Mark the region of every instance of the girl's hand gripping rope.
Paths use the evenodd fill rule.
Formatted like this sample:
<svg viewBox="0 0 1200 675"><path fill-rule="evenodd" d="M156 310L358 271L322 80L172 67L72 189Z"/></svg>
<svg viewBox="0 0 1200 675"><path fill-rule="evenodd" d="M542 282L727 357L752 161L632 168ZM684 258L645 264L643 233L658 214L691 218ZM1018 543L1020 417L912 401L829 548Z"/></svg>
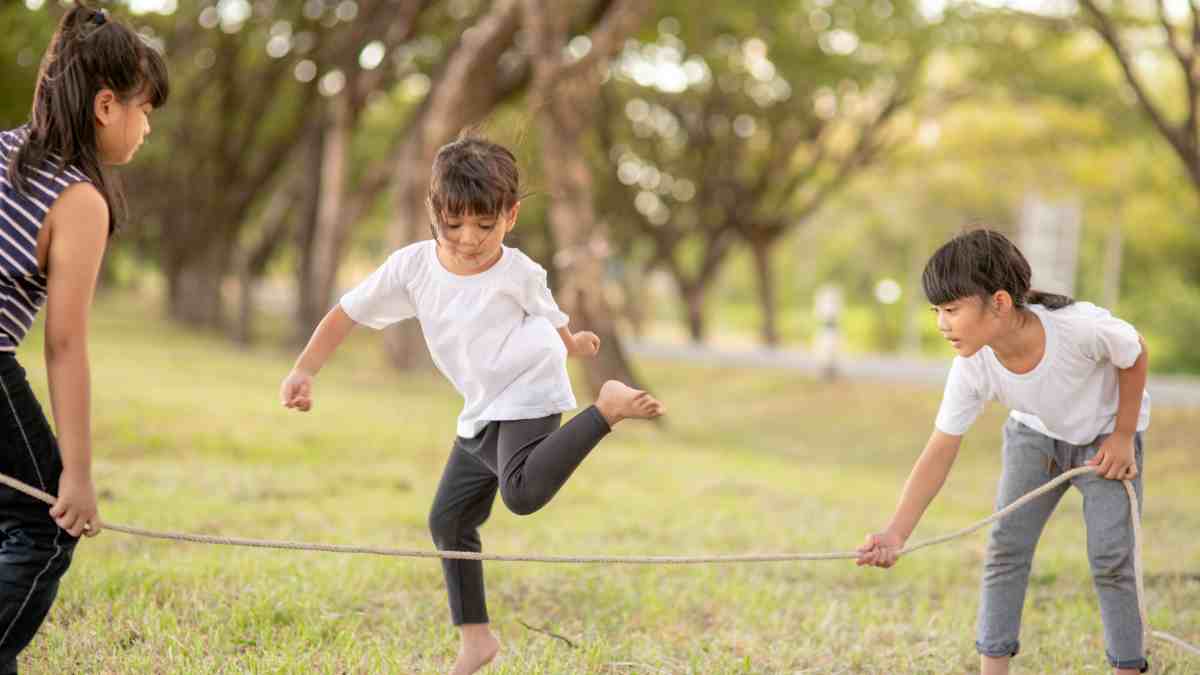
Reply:
<svg viewBox="0 0 1200 675"><path fill-rule="evenodd" d="M905 540L896 534L887 531L868 535L864 544L856 549L858 556L856 563L859 567L866 565L887 568L892 566L897 562L899 555L905 544Z"/></svg>

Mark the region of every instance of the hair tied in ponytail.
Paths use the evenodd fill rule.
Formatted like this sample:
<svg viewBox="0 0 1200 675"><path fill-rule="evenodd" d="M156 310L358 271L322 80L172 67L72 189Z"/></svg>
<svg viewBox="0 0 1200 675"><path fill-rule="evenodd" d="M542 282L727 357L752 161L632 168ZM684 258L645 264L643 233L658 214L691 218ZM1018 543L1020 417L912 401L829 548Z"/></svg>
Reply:
<svg viewBox="0 0 1200 675"><path fill-rule="evenodd" d="M108 13L106 9L96 9L89 19L89 22L97 26L103 26L108 20Z"/></svg>

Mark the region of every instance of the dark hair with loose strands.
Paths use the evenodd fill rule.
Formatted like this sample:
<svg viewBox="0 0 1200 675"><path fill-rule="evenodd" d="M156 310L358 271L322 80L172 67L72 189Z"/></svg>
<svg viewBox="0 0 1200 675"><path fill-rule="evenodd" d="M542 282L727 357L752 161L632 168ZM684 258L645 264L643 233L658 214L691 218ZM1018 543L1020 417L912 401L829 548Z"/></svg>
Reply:
<svg viewBox="0 0 1200 675"><path fill-rule="evenodd" d="M430 213L432 234L436 239L445 217L460 217L464 215L499 216L507 213L524 196L520 191L520 174L514 154L503 146L486 139L473 128L468 128L454 141L443 146L438 150L433 163L427 205Z"/></svg>
<svg viewBox="0 0 1200 675"><path fill-rule="evenodd" d="M1016 308L1023 309L1032 304L1040 304L1051 310L1061 309L1075 302L1071 297L1031 289L1031 267L1023 254L1006 236L994 230L980 228L961 233L940 247L929 259L922 276L923 289L930 303L940 305L968 297L979 297L986 305L993 294L1001 290L1008 292Z"/></svg>
<svg viewBox="0 0 1200 675"><path fill-rule="evenodd" d="M100 162L94 111L95 96L102 90L110 89L123 105L143 94L154 108L164 105L169 95L169 81L164 59L129 27L110 17L107 11L92 8L80 0L62 18L41 62L25 141L10 159L8 174L16 190L27 197L30 191L29 175L49 164L59 173L74 165L90 180L108 204L110 234L118 229L125 215L125 201L119 182Z"/></svg>

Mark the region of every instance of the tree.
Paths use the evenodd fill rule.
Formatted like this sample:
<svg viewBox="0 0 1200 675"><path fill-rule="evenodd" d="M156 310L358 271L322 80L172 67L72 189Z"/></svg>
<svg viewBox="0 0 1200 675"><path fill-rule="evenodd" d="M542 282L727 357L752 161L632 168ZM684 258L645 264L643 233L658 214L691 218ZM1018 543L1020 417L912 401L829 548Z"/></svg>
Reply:
<svg viewBox="0 0 1200 675"><path fill-rule="evenodd" d="M350 11L315 5L257 6L248 17L221 11L210 3L165 17L143 17L151 37L162 42L173 65L173 100L154 120L164 138L148 147L147 157L129 171L150 226L140 235L143 250L159 259L167 281L169 316L190 325L217 328L225 324L221 286L231 269L242 233L278 183L284 169L299 159L300 140L322 126L323 115L311 115L322 88L332 94L359 70L357 62L363 46L378 39L393 44L407 38L425 0L363 0Z"/></svg>
<svg viewBox="0 0 1200 675"><path fill-rule="evenodd" d="M15 127L28 121L32 102L35 79L43 54L62 11L52 3L42 10L31 11L21 3L4 3L0 10L0 23L6 39L0 45L0 84L6 94L0 98L0 128L7 129Z"/></svg>
<svg viewBox="0 0 1200 675"><path fill-rule="evenodd" d="M776 344L779 338L771 251L786 234L807 221L833 195L905 137L896 131L896 118L933 94L924 74L924 61L937 46L945 27L926 22L915 3L842 3L834 9L818 2L760 2L680 23L669 15L661 23L657 41L627 47L618 62L613 85L606 93L606 135L609 187L624 222L648 241L647 265L668 270L683 298L692 340L704 340L706 298L729 254L741 244L753 252L766 344Z"/></svg>
<svg viewBox="0 0 1200 675"><path fill-rule="evenodd" d="M542 162L550 195L549 218L556 249L554 260L558 282L557 295L565 310L601 338L601 352L588 363L587 374L593 393L598 393L605 380L616 379L637 386L629 361L624 354L611 307L604 294L606 241L596 215L591 170L586 158L584 144L593 121L596 100L601 90L604 65L650 10L650 3L637 0L610 0L590 6L598 18L589 34L572 38L569 30L573 13L580 5L559 0L523 0L524 24L529 36L528 53L534 69L530 106L537 112Z"/></svg>
<svg viewBox="0 0 1200 675"><path fill-rule="evenodd" d="M387 34L388 39L375 42L367 48L375 51L367 65L356 71L343 89L327 99L318 136L320 151L314 158L315 202L303 221L297 239L299 246L297 272L298 287L296 334L298 343L306 340L334 299L338 271L353 226L362 220L390 183L386 173L392 166L387 154L377 158L364 170L355 185L351 184L351 143L369 102L376 96L393 88L399 76L411 74L398 66L380 67L385 55L416 34L418 17L433 3L426 0L399 8L409 14L392 17L393 27ZM389 147L399 146L404 136L395 133Z"/></svg>
<svg viewBox="0 0 1200 675"><path fill-rule="evenodd" d="M1134 94L1137 104L1182 164L1194 188L1200 192L1200 73L1197 60L1200 55L1200 9L1195 2L1179 3L1178 16L1173 16L1165 0L1156 0L1153 10L1118 2L1104 9L1095 0L1078 0L1090 27L1102 40L1119 66L1125 81ZM1173 78L1151 77L1138 63L1139 55L1154 57L1164 51L1175 72ZM1154 59L1161 65L1162 59Z"/></svg>

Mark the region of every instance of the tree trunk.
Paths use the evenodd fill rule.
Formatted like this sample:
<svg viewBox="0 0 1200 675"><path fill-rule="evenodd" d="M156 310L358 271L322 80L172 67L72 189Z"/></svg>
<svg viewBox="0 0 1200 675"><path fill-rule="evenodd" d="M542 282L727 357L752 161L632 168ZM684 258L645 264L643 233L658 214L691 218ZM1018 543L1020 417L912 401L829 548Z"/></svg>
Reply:
<svg viewBox="0 0 1200 675"><path fill-rule="evenodd" d="M530 55L534 68L533 95L541 139L542 166L553 169L546 172L547 187L551 197L548 215L556 247L555 264L558 274L558 298L565 311L576 318L575 328L589 329L602 339L598 357L587 361L586 373L593 395L597 395L606 380L616 379L635 387L639 385L623 349L612 309L605 297L604 257L609 247L599 228L594 210L592 176L583 152L584 135L590 127L603 78L601 67L650 8L651 3L614 1L609 3L604 16L590 37L593 51L578 62L566 63L563 57L572 5L558 0L524 0L525 26L530 35Z"/></svg>
<svg viewBox="0 0 1200 675"><path fill-rule="evenodd" d="M693 343L700 344L706 341L708 330L705 306L707 295L707 286L701 283L697 283L685 287L681 285L681 294L685 301L686 321L690 338Z"/></svg>
<svg viewBox="0 0 1200 675"><path fill-rule="evenodd" d="M918 354L921 350L921 336L923 324L928 319L923 299L922 277L928 249L927 235L919 235L909 245L908 277L902 292L904 297L904 325L901 342L901 352L908 354Z"/></svg>
<svg viewBox="0 0 1200 675"><path fill-rule="evenodd" d="M1122 271L1123 245L1123 234L1120 224L1113 224L1106 242L1105 253L1104 277L1102 298L1107 308L1116 308L1120 298L1120 283Z"/></svg>
<svg viewBox="0 0 1200 675"><path fill-rule="evenodd" d="M391 238L397 247L423 239L430 235L425 199L428 188L429 172L433 157L433 152L426 154L420 144L414 143L409 156L396 164L400 182L396 206L396 217L391 230ZM392 366L401 370L428 370L433 367L419 322L410 319L388 329L384 336L386 352Z"/></svg>
<svg viewBox="0 0 1200 675"><path fill-rule="evenodd" d="M292 224L294 212L292 206L302 198L302 192L307 182L301 170L294 170L281 187L275 190L261 217L261 232L256 242L245 249L245 253L239 257L236 264L238 280L238 316L232 337L237 344L244 347L251 345L254 341L253 321L257 313L255 286L262 277L269 261L281 247Z"/></svg>
<svg viewBox="0 0 1200 675"><path fill-rule="evenodd" d="M761 336L764 344L770 347L777 347L779 343L779 338L777 314L777 298L775 282L771 265L771 254L775 239L767 238L759 238L752 241L750 246L753 256L759 301L762 314Z"/></svg>
<svg viewBox="0 0 1200 675"><path fill-rule="evenodd" d="M307 277L314 288L307 294L310 300L310 320L315 318L314 327L333 302L336 285L336 278L350 224L343 217L346 193L346 166L351 128L348 96L343 93L330 101L329 117L321 145L320 175L315 228L312 239L311 269Z"/></svg>
<svg viewBox="0 0 1200 675"><path fill-rule="evenodd" d="M229 245L223 241L213 241L205 250L182 260L176 260L167 265L168 303L169 318L189 326L206 329L220 329L224 323L221 287L229 265Z"/></svg>
<svg viewBox="0 0 1200 675"><path fill-rule="evenodd" d="M318 224L319 195L321 184L324 138L324 127L317 127L304 142L308 145L300 156L312 168L302 182L304 186L301 202L297 210L299 221L296 233L297 256L296 277L298 293L296 304L296 316L294 342L298 345L305 345L326 309L319 300L313 272L315 268L315 249Z"/></svg>
<svg viewBox="0 0 1200 675"><path fill-rule="evenodd" d="M650 294L647 288L647 280L645 272L636 265L627 265L620 277L619 282L622 292L622 301L620 315L623 320L627 322L635 337L639 338L644 337L648 315L647 308L650 302Z"/></svg>
<svg viewBox="0 0 1200 675"><path fill-rule="evenodd" d="M429 218L426 206L430 169L437 146L425 142L422 131L416 131L417 136L405 144L400 157L395 164L397 183L396 212L390 231L390 240L395 248L399 248L432 235L428 227ZM385 332L384 339L387 356L393 367L402 370L430 369L433 365L428 353L418 321L409 320L389 328Z"/></svg>
<svg viewBox="0 0 1200 675"><path fill-rule="evenodd" d="M557 296L565 311L576 318L573 328L590 330L601 338L601 348L597 357L586 362L589 383L595 395L606 380L615 379L637 387L636 378L622 348L613 312L604 294L606 279L603 255L604 239L597 231L592 201L590 169L579 150L580 138L553 116L544 114L541 125L543 165L558 168L546 176L549 190L553 197L548 213L556 247L561 252L554 257L559 279ZM581 103L564 96L560 103L577 111Z"/></svg>
<svg viewBox="0 0 1200 675"><path fill-rule="evenodd" d="M512 71L503 70L501 57L511 46L520 21L518 0L496 0L490 11L465 32L449 56L443 69L436 77L422 106L413 116L406 131L406 139L397 150L393 164L396 178L396 212L390 235L392 246L399 248L431 235L426 200L432 162L438 149L458 136L462 130L484 119L501 100L522 86L526 78L522 68ZM391 363L401 370L432 366L418 323L414 321L406 321L385 331L385 343Z"/></svg>
<svg viewBox="0 0 1200 675"><path fill-rule="evenodd" d="M234 327L233 340L240 347L248 347L254 342L253 320L257 312L254 291L254 284L258 281L249 266L242 265L238 270L238 316Z"/></svg>

